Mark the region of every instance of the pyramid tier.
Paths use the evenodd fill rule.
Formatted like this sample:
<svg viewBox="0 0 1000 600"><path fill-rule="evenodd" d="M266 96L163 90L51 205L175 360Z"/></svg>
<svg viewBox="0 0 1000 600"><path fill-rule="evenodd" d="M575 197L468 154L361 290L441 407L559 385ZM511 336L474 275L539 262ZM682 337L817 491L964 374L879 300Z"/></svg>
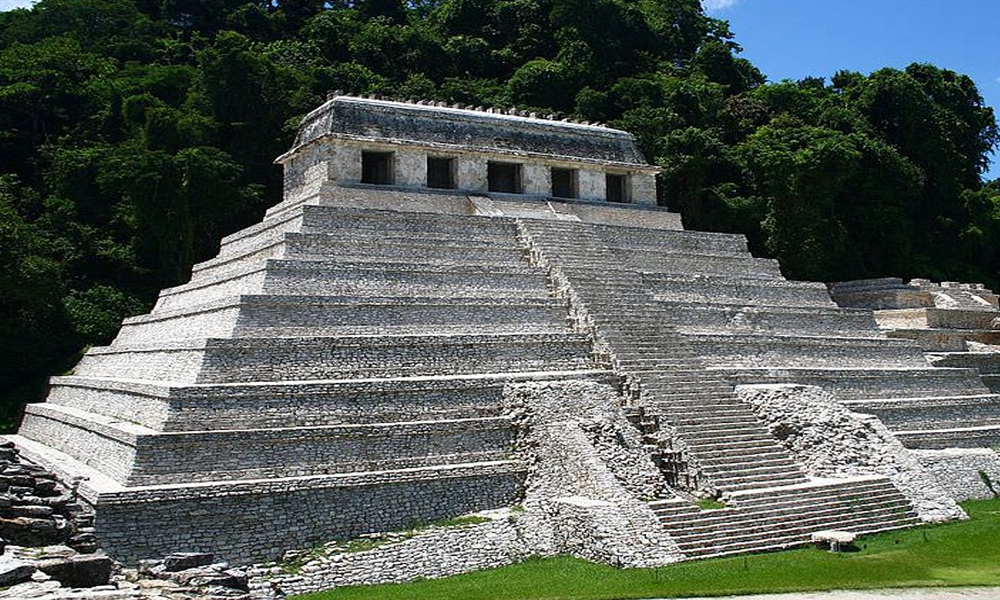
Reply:
<svg viewBox="0 0 1000 600"><path fill-rule="evenodd" d="M162 291L154 311L171 310L242 294L332 295L403 296L431 297L454 296L495 298L508 296L543 298L549 296L544 273L526 266L505 267L501 266L440 265L365 262L353 263L326 260L268 259L264 263L218 277L209 277Z"/></svg>
<svg viewBox="0 0 1000 600"><path fill-rule="evenodd" d="M812 306L835 307L824 284L814 283L756 279L745 280L719 275L650 273L642 275L642 281L650 289L656 300L675 302L715 303L796 307Z"/></svg>
<svg viewBox="0 0 1000 600"><path fill-rule="evenodd" d="M151 430L167 432L211 430L280 428L401 422L414 420L469 419L500 416L503 388L510 383L587 378L613 384L612 374L605 371L547 371L540 372L318 381L172 385L156 382L66 376L53 378L48 403L140 425Z"/></svg>
<svg viewBox="0 0 1000 600"><path fill-rule="evenodd" d="M115 346L92 348L75 368L74 374L79 376L161 380L182 383L201 383L289 381L407 376L590 369L590 341L583 335L567 333L529 335L429 335L344 336L305 338L217 338L163 343L146 346Z"/></svg>
<svg viewBox="0 0 1000 600"><path fill-rule="evenodd" d="M769 366L777 368L788 367L879 367L887 364L902 368L918 368L927 364L918 348L900 340L893 340L880 337L840 337L749 334L683 333L684 337L692 347L710 366L733 367L754 367Z"/></svg>
<svg viewBox="0 0 1000 600"><path fill-rule="evenodd" d="M975 370L969 369L936 369L932 367L904 368L808 368L740 367L720 366L715 369L726 375L729 380L738 384L797 383L821 387L834 393L841 400L847 402L858 400L897 398L923 398L939 395L944 397L987 394L988 390Z"/></svg>
<svg viewBox="0 0 1000 600"><path fill-rule="evenodd" d="M899 431L930 429L949 429L962 428L972 425L983 427L1000 427L1000 395L986 394L985 395L920 397L914 398L874 399L847 401L843 403L854 411L875 415L890 428Z"/></svg>
<svg viewBox="0 0 1000 600"><path fill-rule="evenodd" d="M120 421L67 407L47 404L28 405L19 434L27 438L40 441L104 473L123 486L138 486L376 471L500 460L505 458L513 442L514 432L508 420L502 417L288 428L245 429L161 433L132 423Z"/></svg>
<svg viewBox="0 0 1000 600"><path fill-rule="evenodd" d="M740 303L708 302L681 302L660 300L659 304L671 314L671 323L680 331L693 333L726 332L741 333L782 331L787 334L820 335L831 337L873 337L873 324L871 312L860 309L844 309L825 306L774 306L748 305Z"/></svg>
<svg viewBox="0 0 1000 600"><path fill-rule="evenodd" d="M115 341L115 345L142 345L160 341L214 337L283 337L394 334L555 333L567 330L567 311L565 302L554 298L540 297L518 298L376 296L301 296L273 295L242 295L126 319Z"/></svg>
<svg viewBox="0 0 1000 600"><path fill-rule="evenodd" d="M528 467L521 462L508 460L423 467L397 470L183 484L125 488L94 469L57 450L21 436L10 436L25 456L38 463L48 465L66 481L75 476L83 477L79 493L98 508L97 530L104 548L112 550L117 559L129 565L179 548L212 551L218 559L238 563L275 561L289 548L309 548L333 539L348 539L371 532L396 530L445 518L513 504L519 499Z"/></svg>

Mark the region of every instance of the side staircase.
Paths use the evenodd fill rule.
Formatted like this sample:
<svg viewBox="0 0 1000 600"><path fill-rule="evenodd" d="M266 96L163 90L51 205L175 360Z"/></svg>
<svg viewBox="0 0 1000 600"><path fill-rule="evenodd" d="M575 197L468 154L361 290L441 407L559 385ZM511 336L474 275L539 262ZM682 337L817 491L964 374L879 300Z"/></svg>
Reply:
<svg viewBox="0 0 1000 600"><path fill-rule="evenodd" d="M647 435L650 449L669 482L682 489L717 494L731 507L721 511L702 511L692 502L680 499L652 503L666 529L679 540L688 556L709 556L769 549L807 543L811 532L843 526L867 533L912 525L919 521L906 500L886 479L828 481L819 486L810 481L747 407L734 396L732 384L718 371L709 369L693 344L672 324L671 305L657 301L641 272L620 257L601 234L609 227L564 220L520 220L519 225L537 263L546 266L567 297L580 326L592 329L599 353L605 354L632 393L631 413L634 421ZM690 238L710 244L716 241L711 235L623 227L619 239L634 243L637 237L646 236L653 240ZM737 268L738 256L728 255L717 263L723 269ZM856 490L865 485L878 487L882 495L870 496ZM817 496L845 499L839 502L817 501ZM761 261L762 269L776 271L775 267ZM885 511L887 502L900 510ZM671 436L655 435L669 429Z"/></svg>

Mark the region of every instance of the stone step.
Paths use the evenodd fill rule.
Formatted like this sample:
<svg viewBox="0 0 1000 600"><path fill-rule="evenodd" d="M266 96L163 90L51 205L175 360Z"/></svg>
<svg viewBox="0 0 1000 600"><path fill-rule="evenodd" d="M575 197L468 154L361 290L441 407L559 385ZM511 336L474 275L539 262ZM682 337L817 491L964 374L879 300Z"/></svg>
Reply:
<svg viewBox="0 0 1000 600"><path fill-rule="evenodd" d="M780 471L776 473L750 473L746 475L714 476L710 478L715 488L725 493L737 491L743 491L777 486L792 485L800 483L806 479L801 473Z"/></svg>
<svg viewBox="0 0 1000 600"><path fill-rule="evenodd" d="M618 252L629 267L642 273L658 274L681 273L694 273L742 278L747 279L782 280L780 268L776 260L755 258L748 253L734 254L727 253L685 254L661 251L657 252L639 251L641 252Z"/></svg>
<svg viewBox="0 0 1000 600"><path fill-rule="evenodd" d="M816 306L833 308L835 304L830 299L826 286L820 283L773 280L745 280L733 277L701 275L659 274L643 274L643 281L657 299L673 302L719 302L733 304L797 307Z"/></svg>
<svg viewBox="0 0 1000 600"><path fill-rule="evenodd" d="M886 329L885 334L889 337L910 340L916 344L925 352L963 352L969 349L968 341L995 346L1000 346L1000 331L989 329L976 330L970 329L955 330L949 329Z"/></svg>
<svg viewBox="0 0 1000 600"><path fill-rule="evenodd" d="M547 297L549 293L544 272L525 266L514 267L454 265L411 265L399 263L344 263L333 261L309 260L270 259L245 270L196 279L186 284L162 290L154 311L171 310L243 294L325 295L444 296L464 296L497 297L505 292L524 297Z"/></svg>
<svg viewBox="0 0 1000 600"><path fill-rule="evenodd" d="M432 232L438 234L498 235L516 238L518 234L516 222L508 218L424 212L381 210L366 208L351 208L310 205L303 207L303 233L320 233L351 232L361 235L371 231L419 235L424 232Z"/></svg>
<svg viewBox="0 0 1000 600"><path fill-rule="evenodd" d="M653 251L662 247L684 252L747 252L746 239L743 235L692 231L688 230L678 231L644 229L637 227L630 227L603 225L594 225L593 230L605 244L614 249L645 250Z"/></svg>
<svg viewBox="0 0 1000 600"><path fill-rule="evenodd" d="M661 520L667 526L678 530L678 543L687 544L724 534L727 542L754 537L763 533L773 533L809 529L814 530L816 522L828 522L832 519L840 519L857 524L858 520L882 521L888 519L910 520L915 517L909 502L897 491L868 497L858 496L839 496L809 505L801 503L771 507L760 507L752 510L726 509L703 511L697 518L679 521Z"/></svg>
<svg viewBox="0 0 1000 600"><path fill-rule="evenodd" d="M383 260L387 262L432 262L487 265L498 264L526 264L528 257L527 250L521 246L516 238L497 239L493 238L484 241L461 234L455 234L453 238L391 238L378 234L367 238L356 236L346 239L340 234L310 234L290 233L285 235L289 257L339 259L347 261L374 260Z"/></svg>
<svg viewBox="0 0 1000 600"><path fill-rule="evenodd" d="M928 354L928 359L933 366L937 367L960 368L968 368L978 370L981 374L992 375L1000 374L1000 352L935 352Z"/></svg>
<svg viewBox="0 0 1000 600"><path fill-rule="evenodd" d="M661 520L679 531L678 543L690 543L721 533L730 538L749 537L756 534L811 527L811 523L833 517L858 517L857 507L864 506L864 516L878 518L903 514L914 517L909 502L896 491L879 495L867 496L844 496L821 502L807 504L803 502L781 503L752 510L724 509L703 512L696 517L685 520Z"/></svg>
<svg viewBox="0 0 1000 600"><path fill-rule="evenodd" d="M61 442L54 448L110 475L125 486L155 485L375 471L502 460L514 441L514 430L508 419L503 417L285 429L248 429L159 433L127 423L56 405L38 404L29 406L20 434L36 441ZM253 447L253 452L232 452L233 447Z"/></svg>
<svg viewBox="0 0 1000 600"><path fill-rule="evenodd" d="M170 385L156 382L66 376L52 378L48 402L141 425L157 431L177 431L255 428L279 428L411 421L418 417L423 420L493 417L500 415L503 387L513 382L587 378L614 384L611 372L595 371L553 371L352 380L322 380L302 382L283 382Z"/></svg>
<svg viewBox="0 0 1000 600"><path fill-rule="evenodd" d="M627 356L623 358L617 356L615 361L622 370L639 372L644 371L657 371L674 368L686 369L691 367L701 365L699 360L681 357L675 358L666 357L644 358L631 358Z"/></svg>
<svg viewBox="0 0 1000 600"><path fill-rule="evenodd" d="M859 309L845 309L825 306L803 307L761 306L715 303L668 302L660 300L658 304L670 325L683 332L786 333L791 334L824 335L835 337L881 337L870 311Z"/></svg>
<svg viewBox="0 0 1000 600"><path fill-rule="evenodd" d="M591 369L590 344L586 337L575 334L544 334L353 336L303 338L242 338L195 340L159 344L152 347L112 347L92 348L77 365L74 374L83 376L162 380L184 383L205 383L370 378L379 377Z"/></svg>
<svg viewBox="0 0 1000 600"><path fill-rule="evenodd" d="M899 517L891 512L876 512L871 515L849 516L842 514L823 514L811 519L805 519L797 526L793 524L784 524L769 531L749 531L741 535L726 535L722 543L716 538L691 540L679 545L688 556L694 558L706 558L762 550L769 548L787 548L809 544L813 532L833 529L853 531L862 534L869 534L919 525L920 521L914 518Z"/></svg>
<svg viewBox="0 0 1000 600"><path fill-rule="evenodd" d="M757 367L770 366L778 368L787 367L903 367L918 368L927 364L919 349L904 341L876 337L866 338L835 338L815 336L685 333L684 339L710 366L723 367Z"/></svg>
<svg viewBox="0 0 1000 600"><path fill-rule="evenodd" d="M996 330L995 324L1000 316L1000 312L993 310L975 310L952 308L926 308L880 310L874 311L874 315L880 327L887 329L934 329L957 330Z"/></svg>
<svg viewBox="0 0 1000 600"><path fill-rule="evenodd" d="M277 240L281 240L286 232L300 230L303 219L303 210L300 206L279 216L264 219L260 222L221 238L220 244L219 257L232 256L252 252L254 248L268 245Z"/></svg>
<svg viewBox="0 0 1000 600"><path fill-rule="evenodd" d="M285 232L282 237L240 252L231 252L195 265L192 270L192 279L196 281L208 277L217 277L247 269L269 258L284 258L302 260L321 260L357 263L367 262L402 263L524 266L527 262L527 254L515 238L492 238L482 242L456 234L452 239L415 240L408 238L388 238L373 232L369 238L353 234L345 240L344 234L304 234L296 232Z"/></svg>
<svg viewBox="0 0 1000 600"><path fill-rule="evenodd" d="M960 428L974 422L977 426L1000 425L1000 395L975 395L973 396L954 396L857 400L846 401L842 403L853 411L875 415L892 430L914 430Z"/></svg>
<svg viewBox="0 0 1000 600"><path fill-rule="evenodd" d="M894 435L908 448L915 449L973 448L995 448L1000 446L1000 425L987 425L983 426L942 428L938 429L902 430L894 431Z"/></svg>
<svg viewBox="0 0 1000 600"><path fill-rule="evenodd" d="M728 369L720 367L716 369L720 376L725 375L735 384L780 383L796 383L818 386L835 393L840 400L846 401L872 398L950 396L985 394L989 392L975 370L968 369L923 367L919 368L775 368L765 367L759 368L741 367Z"/></svg>
<svg viewBox="0 0 1000 600"><path fill-rule="evenodd" d="M711 470L717 474L733 473L748 474L778 474L800 476L802 472L789 457L776 450L773 455L755 455L741 459L736 457L721 455L705 456L699 455L699 464L707 470Z"/></svg>
<svg viewBox="0 0 1000 600"><path fill-rule="evenodd" d="M545 297L549 295L545 273L539 270L526 267L403 264L399 263L346 263L318 261L270 260L262 292L274 294L316 294L329 295L352 294L375 294L385 296L411 295L501 297L511 294L528 297Z"/></svg>
<svg viewBox="0 0 1000 600"><path fill-rule="evenodd" d="M566 302L553 298L442 298L347 296L242 295L173 310L157 310L150 314L125 319L115 344L142 344L156 341L212 337L283 337L358 334L474 333L529 332L536 333L566 331L568 326Z"/></svg>

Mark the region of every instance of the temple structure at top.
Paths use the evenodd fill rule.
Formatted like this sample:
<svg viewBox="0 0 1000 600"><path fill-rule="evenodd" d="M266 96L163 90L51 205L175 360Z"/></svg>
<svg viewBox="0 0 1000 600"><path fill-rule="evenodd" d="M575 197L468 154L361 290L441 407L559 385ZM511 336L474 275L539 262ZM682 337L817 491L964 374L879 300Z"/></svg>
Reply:
<svg viewBox="0 0 1000 600"><path fill-rule="evenodd" d="M314 196L323 185L352 186L389 186L397 188L447 190L468 194L485 193L644 205L656 205L655 176L659 169L646 163L631 134L599 125L543 118L528 113L470 109L431 103L411 103L335 95L305 117L292 149L276 160L285 167L285 201Z"/></svg>

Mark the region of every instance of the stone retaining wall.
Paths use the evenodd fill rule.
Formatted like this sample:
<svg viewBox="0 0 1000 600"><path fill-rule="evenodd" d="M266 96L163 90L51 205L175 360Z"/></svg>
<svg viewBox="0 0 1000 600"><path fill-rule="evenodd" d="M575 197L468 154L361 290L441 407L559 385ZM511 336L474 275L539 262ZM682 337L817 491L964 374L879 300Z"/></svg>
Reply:
<svg viewBox="0 0 1000 600"><path fill-rule="evenodd" d="M102 495L97 504L97 536L114 557L125 564L135 564L139 559L160 557L182 547L190 551L214 551L219 559L238 564L276 560L288 548L307 548L332 539L349 539L369 532L402 529L416 522L430 522L447 517L515 504L519 499L524 472L499 462L492 473L483 468L466 474L454 468L413 474L410 480L395 473L373 474L363 477L319 478L191 487L181 490L161 489Z"/></svg>

